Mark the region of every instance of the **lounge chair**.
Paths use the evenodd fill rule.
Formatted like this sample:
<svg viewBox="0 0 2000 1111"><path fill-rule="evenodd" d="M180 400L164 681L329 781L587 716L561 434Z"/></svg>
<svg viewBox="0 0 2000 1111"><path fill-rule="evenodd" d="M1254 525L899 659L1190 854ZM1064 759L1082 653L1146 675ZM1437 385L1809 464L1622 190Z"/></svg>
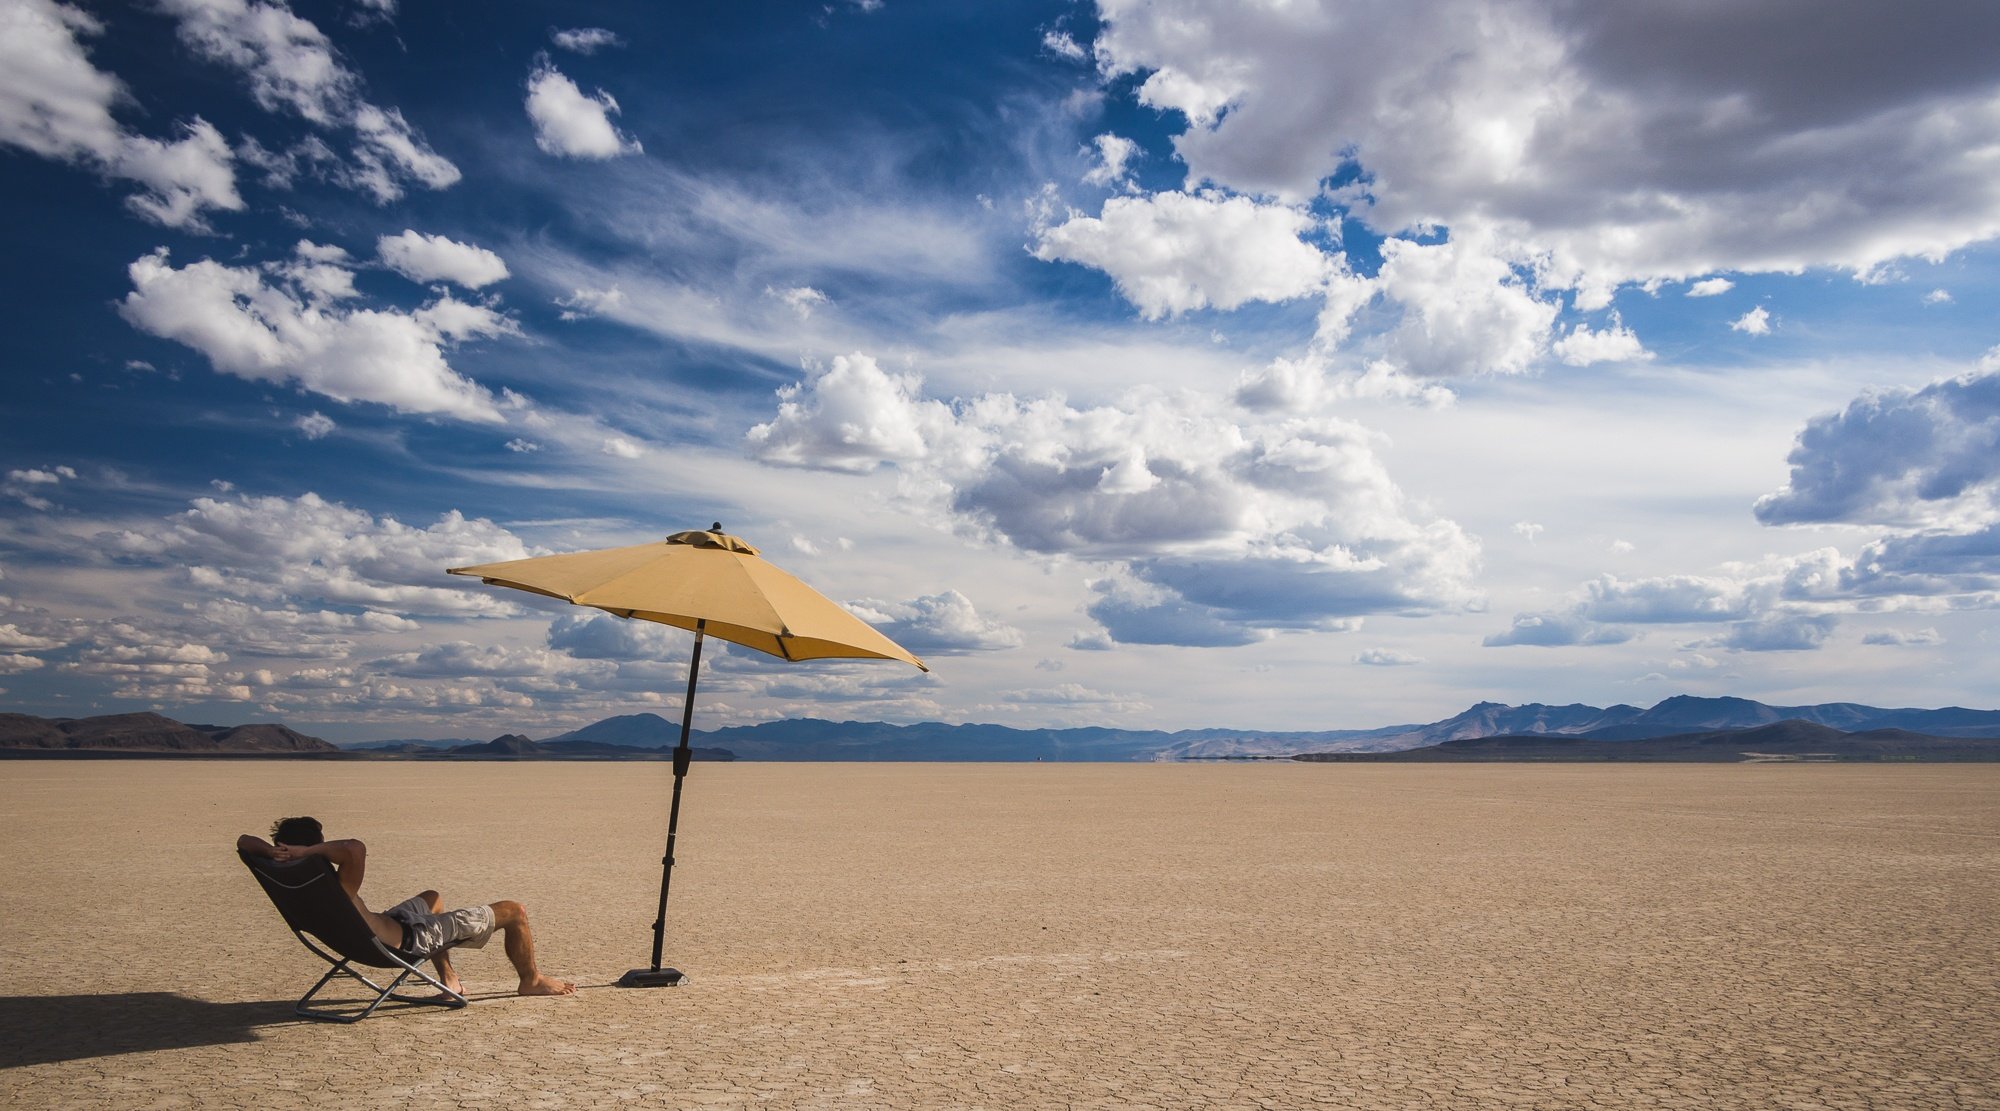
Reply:
<svg viewBox="0 0 2000 1111"><path fill-rule="evenodd" d="M333 967L296 1003L295 1012L312 1020L352 1023L367 1017L385 1000L459 1008L467 1005L465 996L449 989L418 966L426 956L382 943L340 886L334 867L320 856L285 862L238 853L302 944ZM359 1013L347 1014L328 1008L307 1005L332 979L343 973L378 993ZM412 974L438 990L440 997L416 997L395 992ZM355 969L354 964L400 971L385 988Z"/></svg>

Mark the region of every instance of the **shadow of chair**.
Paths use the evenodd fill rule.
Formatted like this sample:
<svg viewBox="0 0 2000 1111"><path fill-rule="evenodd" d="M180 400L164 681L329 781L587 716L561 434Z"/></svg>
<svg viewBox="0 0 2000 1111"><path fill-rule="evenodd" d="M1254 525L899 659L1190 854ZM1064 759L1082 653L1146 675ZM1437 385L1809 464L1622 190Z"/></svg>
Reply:
<svg viewBox="0 0 2000 1111"><path fill-rule="evenodd" d="M168 992L138 992L118 994L0 997L0 1069L159 1050L257 1042L260 1028L303 1024L291 1014L290 1000L217 1003Z"/></svg>

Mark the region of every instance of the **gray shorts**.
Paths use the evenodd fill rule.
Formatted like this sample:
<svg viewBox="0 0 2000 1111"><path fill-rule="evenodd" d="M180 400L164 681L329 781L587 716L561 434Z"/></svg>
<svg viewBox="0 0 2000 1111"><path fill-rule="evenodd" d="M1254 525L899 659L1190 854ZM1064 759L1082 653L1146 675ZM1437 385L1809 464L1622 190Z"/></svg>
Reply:
<svg viewBox="0 0 2000 1111"><path fill-rule="evenodd" d="M482 905L433 914L422 896L418 894L390 908L383 915L406 925L405 950L423 956L433 955L453 946L480 948L485 946L495 928L495 918L490 906Z"/></svg>

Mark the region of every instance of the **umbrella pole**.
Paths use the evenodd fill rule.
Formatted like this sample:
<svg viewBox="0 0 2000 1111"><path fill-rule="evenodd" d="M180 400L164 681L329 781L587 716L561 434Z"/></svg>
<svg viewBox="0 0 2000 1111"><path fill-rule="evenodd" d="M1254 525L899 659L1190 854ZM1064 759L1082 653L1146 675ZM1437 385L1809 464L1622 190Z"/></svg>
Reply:
<svg viewBox="0 0 2000 1111"><path fill-rule="evenodd" d="M673 755L674 784L671 797L666 847L662 862L662 875L657 916L652 928L654 936L650 969L631 969L618 982L619 986L630 987L676 986L684 980L684 974L677 969L661 967L667 907L682 789L692 758L690 743L692 712L705 630L705 619L698 619L684 705L680 741Z"/></svg>

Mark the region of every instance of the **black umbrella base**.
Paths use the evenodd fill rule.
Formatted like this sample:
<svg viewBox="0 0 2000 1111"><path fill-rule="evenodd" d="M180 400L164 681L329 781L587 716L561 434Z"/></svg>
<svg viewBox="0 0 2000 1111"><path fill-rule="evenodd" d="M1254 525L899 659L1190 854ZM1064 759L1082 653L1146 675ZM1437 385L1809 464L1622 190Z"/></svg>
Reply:
<svg viewBox="0 0 2000 1111"><path fill-rule="evenodd" d="M681 985L687 979L682 972L673 968L647 968L630 970L617 981L617 986L631 988L669 987Z"/></svg>

